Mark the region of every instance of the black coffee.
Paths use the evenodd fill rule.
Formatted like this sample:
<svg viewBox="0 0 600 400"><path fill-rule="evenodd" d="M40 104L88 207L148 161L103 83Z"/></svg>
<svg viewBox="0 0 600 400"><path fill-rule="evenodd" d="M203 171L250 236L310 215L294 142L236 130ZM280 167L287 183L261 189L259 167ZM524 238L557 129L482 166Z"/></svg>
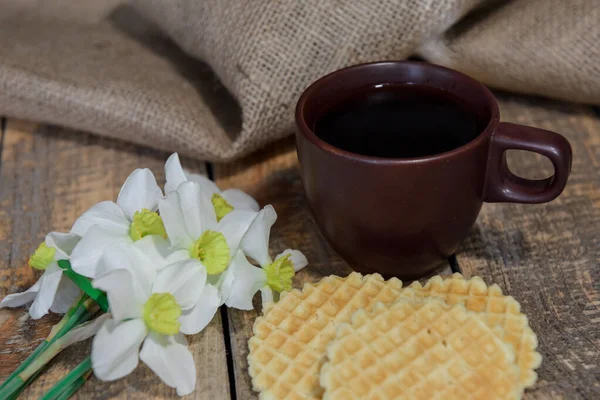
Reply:
<svg viewBox="0 0 600 400"><path fill-rule="evenodd" d="M404 158L425 156L442 153L459 147L473 140L483 128L475 114L466 107L458 97L435 88L404 85L387 85L379 88L369 88L349 98L324 114L315 124L314 131L321 139L338 148L363 155L392 158Z"/></svg>

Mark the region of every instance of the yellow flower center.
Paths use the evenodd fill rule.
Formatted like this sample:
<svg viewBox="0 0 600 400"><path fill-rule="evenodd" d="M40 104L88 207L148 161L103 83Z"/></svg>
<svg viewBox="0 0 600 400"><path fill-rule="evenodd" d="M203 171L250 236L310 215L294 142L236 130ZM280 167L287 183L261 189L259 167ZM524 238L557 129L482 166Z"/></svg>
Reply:
<svg viewBox="0 0 600 400"><path fill-rule="evenodd" d="M272 263L265 267L265 271L266 273L268 286L276 292L288 291L292 289L292 279L295 275L295 271L292 263L290 254L285 254L287 255L278 258Z"/></svg>
<svg viewBox="0 0 600 400"><path fill-rule="evenodd" d="M52 247L48 247L44 241L38 247L34 253L30 258L28 263L30 267L41 270L45 270L54 259L56 249Z"/></svg>
<svg viewBox="0 0 600 400"><path fill-rule="evenodd" d="M227 202L220 194L214 192L211 199L216 215L218 222L225 216L232 211L233 211L234 207Z"/></svg>
<svg viewBox="0 0 600 400"><path fill-rule="evenodd" d="M178 320L182 313L181 309L174 296L170 293L154 293L145 304L143 308L143 319L148 329L161 334L168 335L174 335L178 333L180 328L180 323Z"/></svg>
<svg viewBox="0 0 600 400"><path fill-rule="evenodd" d="M167 236L162 219L157 213L144 208L140 211L136 211L133 217L133 220L130 226L130 235L133 240L136 241L148 235L159 235L167 239Z"/></svg>
<svg viewBox="0 0 600 400"><path fill-rule="evenodd" d="M230 260L230 250L224 235L222 233L210 230L206 230L202 234L199 239L195 242L190 250L190 256L201 261L207 270L207 273L212 275L221 273L228 267Z"/></svg>

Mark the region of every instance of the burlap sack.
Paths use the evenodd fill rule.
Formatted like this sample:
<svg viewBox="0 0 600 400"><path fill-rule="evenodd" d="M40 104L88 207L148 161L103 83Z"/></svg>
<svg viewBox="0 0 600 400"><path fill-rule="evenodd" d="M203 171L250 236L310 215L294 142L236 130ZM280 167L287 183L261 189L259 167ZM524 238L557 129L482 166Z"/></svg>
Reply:
<svg viewBox="0 0 600 400"><path fill-rule="evenodd" d="M340 67L361 62L385 59L401 59L417 54L431 61L462 70L490 85L504 89L600 104L600 3L594 0L517 0L513 1L453 0L134 0L130 5L118 0L77 1L73 0L0 0L0 114L54 123L211 160L230 160L293 132L293 109L299 93L313 80Z"/></svg>
<svg viewBox="0 0 600 400"><path fill-rule="evenodd" d="M533 94L592 104L600 104L600 0L516 0L498 3L496 7L487 7L458 23L440 39L431 40L420 47L418 52L426 59L464 72L493 87L523 93Z"/></svg>

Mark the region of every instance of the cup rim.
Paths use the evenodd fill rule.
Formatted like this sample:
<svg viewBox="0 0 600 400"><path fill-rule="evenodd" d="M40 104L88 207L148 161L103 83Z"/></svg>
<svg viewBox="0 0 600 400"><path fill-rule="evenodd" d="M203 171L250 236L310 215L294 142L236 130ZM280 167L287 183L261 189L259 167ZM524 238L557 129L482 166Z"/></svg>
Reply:
<svg viewBox="0 0 600 400"><path fill-rule="evenodd" d="M437 65L418 61L404 61L386 60L357 64L336 70L316 80L303 91L297 103L295 111L295 117L297 128L304 137L318 147L327 152L348 159L377 164L411 164L435 161L461 155L477 147L494 128L499 123L499 109L497 101L489 89L480 82L470 76L452 69ZM319 138L306 123L304 116L306 106L315 92L328 85L340 75L350 70L362 69L386 64L403 65L413 65L425 69L443 71L466 79L473 86L479 88L490 105L491 110L490 117L486 125L474 139L467 143L448 151L419 157L396 158L365 155L344 150L334 146Z"/></svg>

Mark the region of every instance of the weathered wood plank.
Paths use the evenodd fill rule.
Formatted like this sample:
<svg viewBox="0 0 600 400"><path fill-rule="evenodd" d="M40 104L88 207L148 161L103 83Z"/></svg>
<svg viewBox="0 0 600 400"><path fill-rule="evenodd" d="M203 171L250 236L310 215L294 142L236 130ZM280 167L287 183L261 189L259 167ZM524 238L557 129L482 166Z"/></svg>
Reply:
<svg viewBox="0 0 600 400"><path fill-rule="evenodd" d="M520 302L538 336L544 361L539 371L539 380L535 388L527 392L526 398L600 399L600 173L600 118L586 107L542 100L500 95L502 120L544 128L564 134L572 144L574 155L571 177L564 193L555 201L542 205L485 204L474 230L457 255L458 264L467 276L480 275L489 283L497 283ZM553 174L549 162L523 152L510 154L510 165L514 172L527 177L541 178Z"/></svg>
<svg viewBox="0 0 600 400"><path fill-rule="evenodd" d="M333 274L344 276L352 271L348 266L325 241L310 214L304 195L293 138L289 138L273 145L258 153L234 163L214 165L214 180L223 189L233 187L239 188L254 196L261 206L272 203L278 215L278 219L272 230L271 237L271 250L274 255L288 248L300 249L309 259L309 266L300 272L294 281L294 286L300 288L304 282L316 282L326 276ZM256 399L257 395L252 390L251 380L247 371L248 340L252 334L252 325L258 313L251 311L228 309L229 325L235 376L235 386L238 399ZM435 273L451 274L449 266ZM255 308L261 309L257 301L258 295L255 299Z"/></svg>
<svg viewBox="0 0 600 400"><path fill-rule="evenodd" d="M9 120L6 131L0 167L0 271L0 296L24 290L34 283L38 274L26 265L30 253L35 249L46 233L52 230L67 231L78 216L93 204L106 199L115 199L124 180L134 168L149 167L154 171L160 183L164 181L163 164L169 154L137 147L113 140L102 139L79 132L50 127L40 127L35 124ZM209 326L200 334L189 337L190 345L197 365L197 387L191 398L220 400L230 398L228 376L221 318L218 313ZM52 324L59 319L50 315L38 321L32 321L23 309L0 310L0 379L6 377L35 347L47 335ZM165 385L144 365L140 365L129 377L113 382L102 382L92 377L77 394L78 398L177 398L175 391ZM36 398L49 388L89 353L90 340L68 349L56 358L45 373L23 394L27 397ZM185 159L185 166L198 173L205 173L205 163Z"/></svg>

